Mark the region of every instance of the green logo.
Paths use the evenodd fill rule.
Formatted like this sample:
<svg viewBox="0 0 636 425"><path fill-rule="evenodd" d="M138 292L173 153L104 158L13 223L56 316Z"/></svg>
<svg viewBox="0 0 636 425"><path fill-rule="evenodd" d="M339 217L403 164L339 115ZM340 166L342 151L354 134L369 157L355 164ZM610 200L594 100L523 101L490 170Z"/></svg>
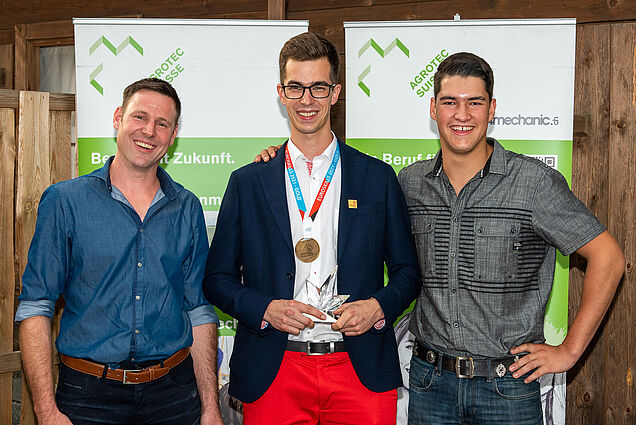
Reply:
<svg viewBox="0 0 636 425"><path fill-rule="evenodd" d="M101 36L89 47L89 56L93 54L102 44L115 56L122 52L126 47L130 46L142 56L143 56L143 47L135 40L130 36L126 37L116 48L105 36ZM90 84L103 96L103 88L95 79L96 76L103 71L103 61L90 73L89 78Z"/></svg>
<svg viewBox="0 0 636 425"><path fill-rule="evenodd" d="M397 47L401 51L403 52L406 57L409 57L409 50L397 37L384 49L371 38L359 49L358 57L361 57L365 52L371 48L380 55L381 58L385 58L389 53ZM362 80L371 72L371 65L369 65L357 76L358 85L363 92L370 98L370 88Z"/></svg>

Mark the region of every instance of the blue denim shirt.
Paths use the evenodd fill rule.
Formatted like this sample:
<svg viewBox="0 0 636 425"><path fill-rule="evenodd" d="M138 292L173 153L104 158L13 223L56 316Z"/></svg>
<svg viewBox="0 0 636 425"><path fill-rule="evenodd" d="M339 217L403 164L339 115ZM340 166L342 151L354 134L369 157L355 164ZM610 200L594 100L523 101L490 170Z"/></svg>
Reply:
<svg viewBox="0 0 636 425"><path fill-rule="evenodd" d="M164 358L192 344L192 326L208 323L219 323L215 312L202 293L201 283L208 250L206 230L200 202L193 194L171 179L163 169L158 168L157 174L161 186L143 222L119 190L111 185L109 171L112 158L103 167L90 174L51 186L42 194L35 233L29 250L16 321L38 315L51 317L59 294L64 294L65 305L56 346L61 354L113 364L126 360L140 361Z"/></svg>

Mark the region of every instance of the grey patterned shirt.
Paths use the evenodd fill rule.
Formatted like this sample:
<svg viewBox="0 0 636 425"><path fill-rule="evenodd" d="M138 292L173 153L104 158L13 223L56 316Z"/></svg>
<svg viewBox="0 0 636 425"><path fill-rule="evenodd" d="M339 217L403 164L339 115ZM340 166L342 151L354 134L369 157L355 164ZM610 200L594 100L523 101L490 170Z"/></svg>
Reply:
<svg viewBox="0 0 636 425"><path fill-rule="evenodd" d="M554 277L556 249L568 256L603 232L605 228L572 193L562 175L538 160L505 150L495 139L487 140L495 147L484 168L467 183L457 195L443 170L440 151L433 160L414 163L399 172L399 178L406 200L421 267L423 287L411 319L410 329L421 343L453 355L496 358L508 356L512 347L527 342L542 343L544 316Z"/></svg>

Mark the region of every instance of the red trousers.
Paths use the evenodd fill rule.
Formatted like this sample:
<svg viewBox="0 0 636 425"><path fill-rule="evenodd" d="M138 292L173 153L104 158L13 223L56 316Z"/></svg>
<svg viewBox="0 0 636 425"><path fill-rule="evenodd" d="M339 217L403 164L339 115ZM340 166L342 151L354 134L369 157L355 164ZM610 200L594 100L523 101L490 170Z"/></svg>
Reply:
<svg viewBox="0 0 636 425"><path fill-rule="evenodd" d="M313 356L297 352L286 351L281 367L274 381L265 393L253 403L243 403L244 425L318 425L342 424L355 425L396 425L397 390L392 390L380 393L373 392L362 385L355 373L347 352Z"/></svg>

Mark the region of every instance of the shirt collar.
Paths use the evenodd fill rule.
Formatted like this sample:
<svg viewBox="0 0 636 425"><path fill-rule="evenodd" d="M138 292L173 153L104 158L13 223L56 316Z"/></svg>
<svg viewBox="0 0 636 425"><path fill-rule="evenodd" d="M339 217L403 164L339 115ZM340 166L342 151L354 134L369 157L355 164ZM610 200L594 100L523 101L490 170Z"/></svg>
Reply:
<svg viewBox="0 0 636 425"><path fill-rule="evenodd" d="M157 175L161 189L165 196L170 200L176 199L178 193L181 188L169 175L163 168L159 167L157 169ZM103 181L107 185L108 190L112 192L112 185L109 172L114 156L111 156L107 161L103 167L92 172L89 176L95 177Z"/></svg>
<svg viewBox="0 0 636 425"><path fill-rule="evenodd" d="M315 158L321 157L325 157L327 160L331 160L335 152L335 148L337 143L337 139L334 133L331 132L332 136L332 140L330 143L321 154L316 156ZM290 137L287 144L289 151L290 157L294 163L300 158L306 158L300 150L294 143Z"/></svg>
<svg viewBox="0 0 636 425"><path fill-rule="evenodd" d="M480 177L483 177L490 173L497 174L506 174L505 150L497 140L489 137L486 142L493 146L493 151L480 172ZM443 170L442 153L440 148L432 162L431 160L429 167L425 172L426 175L432 175L436 177L439 177Z"/></svg>

